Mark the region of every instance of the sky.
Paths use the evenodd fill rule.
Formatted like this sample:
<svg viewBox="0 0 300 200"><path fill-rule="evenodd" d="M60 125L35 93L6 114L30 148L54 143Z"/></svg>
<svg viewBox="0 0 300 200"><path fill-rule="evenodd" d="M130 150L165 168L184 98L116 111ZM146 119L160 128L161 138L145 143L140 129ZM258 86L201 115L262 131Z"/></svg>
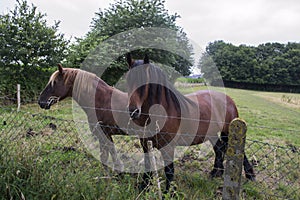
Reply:
<svg viewBox="0 0 300 200"><path fill-rule="evenodd" d="M181 17L176 23L183 28L189 38L203 49L207 46L208 43L217 40L222 40L237 45L243 44L255 46L268 42L278 42L282 43L293 42L300 42L300 0L183 0L166 0L165 6L168 10L170 14L178 13ZM47 14L47 20L49 24L53 24L55 19L61 21L59 29L68 39L71 37L82 37L89 31L91 22L96 12L102 9L108 8L110 4L116 2L113 0L26 0L37 6L40 12ZM0 0L0 13L3 14L14 8L15 0Z"/></svg>

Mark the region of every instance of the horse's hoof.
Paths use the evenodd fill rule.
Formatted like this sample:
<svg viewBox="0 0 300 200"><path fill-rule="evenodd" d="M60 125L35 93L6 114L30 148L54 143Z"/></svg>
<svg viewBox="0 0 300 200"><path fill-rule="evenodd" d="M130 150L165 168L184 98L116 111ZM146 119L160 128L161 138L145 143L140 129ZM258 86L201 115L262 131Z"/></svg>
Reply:
<svg viewBox="0 0 300 200"><path fill-rule="evenodd" d="M224 170L222 169L218 169L214 168L210 173L211 178L220 177L222 177Z"/></svg>

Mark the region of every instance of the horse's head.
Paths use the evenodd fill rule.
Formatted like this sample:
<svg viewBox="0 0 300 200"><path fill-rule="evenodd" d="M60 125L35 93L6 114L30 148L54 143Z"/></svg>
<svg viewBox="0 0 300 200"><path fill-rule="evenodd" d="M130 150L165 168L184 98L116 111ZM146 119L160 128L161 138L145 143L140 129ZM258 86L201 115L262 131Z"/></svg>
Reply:
<svg viewBox="0 0 300 200"><path fill-rule="evenodd" d="M148 68L149 70L149 59L147 55L145 56L144 60L136 60L132 59L130 54L127 54L127 62L130 70L129 71L127 75L128 92L129 98L128 106L130 117L133 119L137 119L141 117L142 112L142 108L144 104L144 103L148 97L148 91L149 85L147 84L148 82L149 74Z"/></svg>
<svg viewBox="0 0 300 200"><path fill-rule="evenodd" d="M72 89L75 76L75 69L63 68L59 63L58 68L58 70L54 72L51 76L49 81L45 88L41 93L39 97L38 103L42 109L50 109L51 106L60 100L62 100L66 98L67 97L71 97L72 95Z"/></svg>

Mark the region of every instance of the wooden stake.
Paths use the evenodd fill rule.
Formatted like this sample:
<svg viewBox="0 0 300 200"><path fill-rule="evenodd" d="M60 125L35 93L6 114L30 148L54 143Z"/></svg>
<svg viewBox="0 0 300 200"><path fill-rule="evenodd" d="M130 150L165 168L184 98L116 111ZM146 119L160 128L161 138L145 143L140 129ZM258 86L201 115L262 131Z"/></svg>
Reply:
<svg viewBox="0 0 300 200"><path fill-rule="evenodd" d="M228 148L226 154L226 162L224 180L224 185L223 190L222 199L227 200L238 200L240 191L241 180L242 168L244 157L244 151L246 135L247 127L246 122L240 119L236 118L230 124L229 129L228 144Z"/></svg>
<svg viewBox="0 0 300 200"><path fill-rule="evenodd" d="M21 103L20 90L20 84L17 84L17 112L21 111L20 110Z"/></svg>

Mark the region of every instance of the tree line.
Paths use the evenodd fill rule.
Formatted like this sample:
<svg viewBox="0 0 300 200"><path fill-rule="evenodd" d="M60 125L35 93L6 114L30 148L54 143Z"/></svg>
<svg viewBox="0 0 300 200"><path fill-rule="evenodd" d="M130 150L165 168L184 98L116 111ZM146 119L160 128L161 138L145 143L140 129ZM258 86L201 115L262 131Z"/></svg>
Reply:
<svg viewBox="0 0 300 200"><path fill-rule="evenodd" d="M174 69L182 75L186 76L191 73L193 62L193 50L184 30L175 23L180 16L176 13L171 15L165 7L165 0L119 0L110 5L107 9L99 10L92 19L90 31L81 38L77 38L72 42L65 38L64 34L59 32L59 20L50 26L46 19L46 15L38 11L36 6L24 0L16 0L16 7L8 13L0 15L0 97L7 96L14 99L16 92L16 84L21 83L21 95L26 99L35 99L48 81L49 77L56 69L57 64L61 63L67 67L81 68L83 63L92 50L97 50L97 46L116 34L136 28L157 27L170 29L176 32L176 45L170 44L173 49L180 49L184 57L161 49L139 49L132 52L132 57L141 58L147 53L152 61ZM299 66L300 60L300 43L281 44L277 43L268 43L254 47L242 45L237 46L221 41L216 41L209 44L199 63L207 81L214 81L216 73L215 67L217 67L222 79L253 83L295 84L300 85L300 70ZM114 85L127 70L125 55L120 55L104 72L101 78L109 84ZM157 40L166 41L170 38L162 36L157 36ZM144 38L146 43L151 43L153 38ZM171 73L174 79L177 73Z"/></svg>
<svg viewBox="0 0 300 200"><path fill-rule="evenodd" d="M223 41L216 41L209 44L199 63L206 79L213 83L217 81L220 77L225 81L239 82L243 83L256 84L288 85L300 85L300 43L294 43L290 42L286 44L276 43L269 43L261 44L256 47L243 45L236 46L230 43L227 43Z"/></svg>

